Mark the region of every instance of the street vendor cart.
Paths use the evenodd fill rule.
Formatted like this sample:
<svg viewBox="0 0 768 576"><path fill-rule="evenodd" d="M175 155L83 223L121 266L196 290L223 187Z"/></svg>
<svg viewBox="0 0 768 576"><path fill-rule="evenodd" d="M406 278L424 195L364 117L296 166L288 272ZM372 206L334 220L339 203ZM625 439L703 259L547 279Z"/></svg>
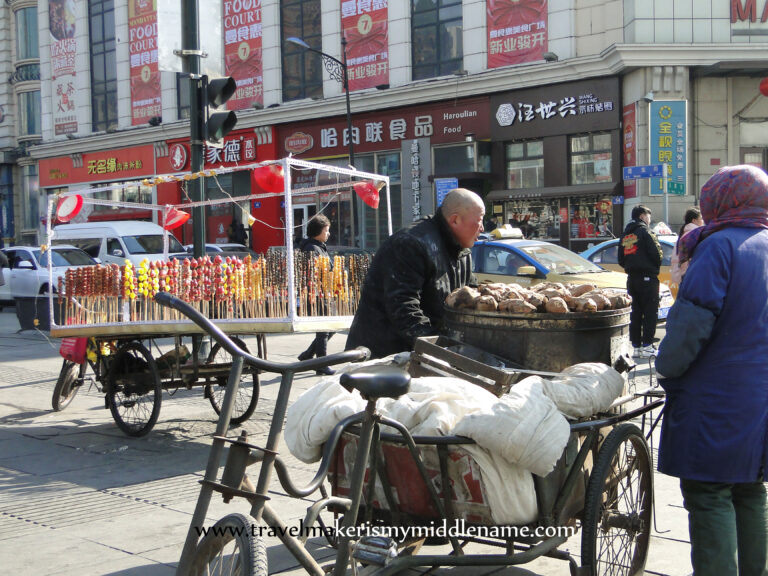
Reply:
<svg viewBox="0 0 768 576"><path fill-rule="evenodd" d="M65 359L53 399L54 410L64 407L86 380L88 366L119 428L130 436L147 435L158 419L163 392L200 386L218 414L232 363L231 354L217 342L207 352L202 344L205 331L182 315L157 304L152 297L161 290L178 297L208 317L244 352L248 352L243 337L257 334L258 357L266 358L266 333L337 331L350 326L370 257L365 254L311 258L293 249L294 229L291 184L298 172L322 171L325 184L301 189L300 194L318 193L324 208L338 194L365 193L368 199L386 189L386 207L390 234L389 179L385 176L286 158L280 161L241 166L238 170L266 171L268 178L253 178L265 189L249 195L172 206L130 205L159 212L166 231L185 219L179 216L185 208L231 203L237 205L273 195L285 199L285 251L272 251L257 257L212 257L148 260L136 265L127 260L123 266L112 264L71 269L56 285L49 268L50 285L56 286L49 299L51 336L65 338ZM58 241L50 224L55 211L59 219L73 219L75 209L88 204L123 205L114 201L97 198L95 194L114 187L63 193L49 202L49 244ZM258 369L250 367L243 372L231 418L233 425L245 421L255 410L259 394ZM215 178L225 169L192 174L158 176L145 182L149 185L200 177ZM161 354L159 340L173 339L171 350Z"/></svg>

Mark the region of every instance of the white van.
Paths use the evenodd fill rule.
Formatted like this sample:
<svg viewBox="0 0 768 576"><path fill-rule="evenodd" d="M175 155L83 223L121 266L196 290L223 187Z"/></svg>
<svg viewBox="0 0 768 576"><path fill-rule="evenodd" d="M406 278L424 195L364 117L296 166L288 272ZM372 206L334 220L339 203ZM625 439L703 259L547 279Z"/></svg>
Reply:
<svg viewBox="0 0 768 576"><path fill-rule="evenodd" d="M108 221L104 222L76 223L57 225L53 230L52 244L68 244L78 247L105 264L114 263L122 266L127 259L137 266L145 259L152 261L163 260L163 238L164 230L157 224L141 221ZM189 258L188 254L180 243L172 234L168 234L169 246L168 257Z"/></svg>

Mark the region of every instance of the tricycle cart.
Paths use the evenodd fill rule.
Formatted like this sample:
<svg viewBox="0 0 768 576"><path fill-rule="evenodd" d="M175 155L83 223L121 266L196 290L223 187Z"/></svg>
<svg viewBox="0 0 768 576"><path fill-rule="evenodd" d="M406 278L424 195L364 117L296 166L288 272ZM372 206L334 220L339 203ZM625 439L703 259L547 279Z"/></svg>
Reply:
<svg viewBox="0 0 768 576"><path fill-rule="evenodd" d="M457 498L456 461L468 458L462 447L474 442L464 437L413 437L403 425L380 414L375 407L379 398L396 398L408 392L410 375L398 367L387 365L365 367L343 374L341 384L358 390L367 402L365 410L341 420L328 437L318 472L306 487L295 487L278 452L293 376L298 371L365 357L365 350L349 351L322 359L279 365L242 353L227 336L186 303L162 293L155 298L190 317L235 357L225 398L198 500L176 574L268 574L265 543L251 523L268 525L309 573L318 576L326 573L304 546L314 525L324 527L320 515L325 509L341 515L340 530L328 538L338 551L332 570L336 576L365 568L367 573L394 574L415 566L501 566L521 564L543 555L568 560L573 574L639 574L644 568L649 542L653 493L651 457L643 433L629 421L661 406L662 400L654 400L632 410L622 410L628 402L645 397L642 392L617 399L607 413L571 423L569 443L554 471L545 477L534 478L539 518L524 526L491 526L483 502ZM283 375L266 447L251 444L244 432L237 438L224 437L243 364ZM296 537L270 504L268 493L274 470L287 494L300 499L320 491L321 497L308 508L300 535ZM234 496L245 498L251 505L251 519L239 514L228 515L200 540L212 492L219 492L227 502ZM435 538L427 538L429 526L462 520L466 529L442 538L452 546L448 554L416 554L422 544L435 544ZM567 526L582 527L581 565L568 552L557 549L568 539L553 528ZM374 527L424 528L417 536L402 540L356 529ZM499 554L469 554L463 549L470 541L500 546ZM262 463L255 487L245 473L247 465ZM221 478L218 473L225 444L230 446ZM322 485L327 477L335 494L328 495ZM384 487L384 498L377 498L376 484ZM383 434L380 426L393 427L395 434ZM342 457L353 446L353 458Z"/></svg>

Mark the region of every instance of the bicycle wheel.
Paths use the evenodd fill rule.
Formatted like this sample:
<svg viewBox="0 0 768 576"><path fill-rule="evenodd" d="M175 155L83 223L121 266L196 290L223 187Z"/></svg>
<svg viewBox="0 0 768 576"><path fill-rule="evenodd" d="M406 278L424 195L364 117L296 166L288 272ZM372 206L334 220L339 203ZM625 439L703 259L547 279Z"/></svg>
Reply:
<svg viewBox="0 0 768 576"><path fill-rule="evenodd" d="M133 341L120 347L110 362L108 380L107 399L110 410L118 427L129 436L139 437L147 434L155 424L159 415L162 397L162 390L155 362L147 348L141 342Z"/></svg>
<svg viewBox="0 0 768 576"><path fill-rule="evenodd" d="M268 576L268 567L265 543L261 537L253 534L252 524L243 514L231 514L219 520L208 532L198 544L192 564L191 571L192 576L236 575L241 576Z"/></svg>
<svg viewBox="0 0 768 576"><path fill-rule="evenodd" d="M231 417L230 423L236 425L246 421L253 413L257 405L259 394L259 381L257 372L243 373L240 382ZM216 414L220 414L228 379L228 375L215 377L215 381L206 383L204 393L209 399ZM217 343L212 347L207 363L222 364L232 366L232 355ZM248 352L248 349L243 341L236 337L231 338L241 350Z"/></svg>
<svg viewBox="0 0 768 576"><path fill-rule="evenodd" d="M59 411L63 410L69 405L76 395L82 383L82 378L85 372L85 364L81 365L65 359L53 392L52 401L52 407L54 411Z"/></svg>
<svg viewBox="0 0 768 576"><path fill-rule="evenodd" d="M647 444L640 430L634 425L625 423L616 427L608 436L599 451L596 464L592 472L586 495L582 536L582 565L588 567L590 576L599 576L604 574L634 576L643 573L647 557L650 536L653 495L651 460Z"/></svg>

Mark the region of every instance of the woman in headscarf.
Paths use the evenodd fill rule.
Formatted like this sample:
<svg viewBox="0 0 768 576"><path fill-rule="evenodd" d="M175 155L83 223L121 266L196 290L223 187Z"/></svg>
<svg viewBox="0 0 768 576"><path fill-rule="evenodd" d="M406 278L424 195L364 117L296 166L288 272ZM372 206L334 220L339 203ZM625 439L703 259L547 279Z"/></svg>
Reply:
<svg viewBox="0 0 768 576"><path fill-rule="evenodd" d="M659 350L655 366L667 395L661 434L659 471L680 478L685 508L688 512L694 575L761 576L768 574L768 519L765 482L768 475L768 174L755 167L746 165L721 168L702 188L700 203L705 225L688 232L680 241L681 262L691 261L667 321L666 335Z"/></svg>

